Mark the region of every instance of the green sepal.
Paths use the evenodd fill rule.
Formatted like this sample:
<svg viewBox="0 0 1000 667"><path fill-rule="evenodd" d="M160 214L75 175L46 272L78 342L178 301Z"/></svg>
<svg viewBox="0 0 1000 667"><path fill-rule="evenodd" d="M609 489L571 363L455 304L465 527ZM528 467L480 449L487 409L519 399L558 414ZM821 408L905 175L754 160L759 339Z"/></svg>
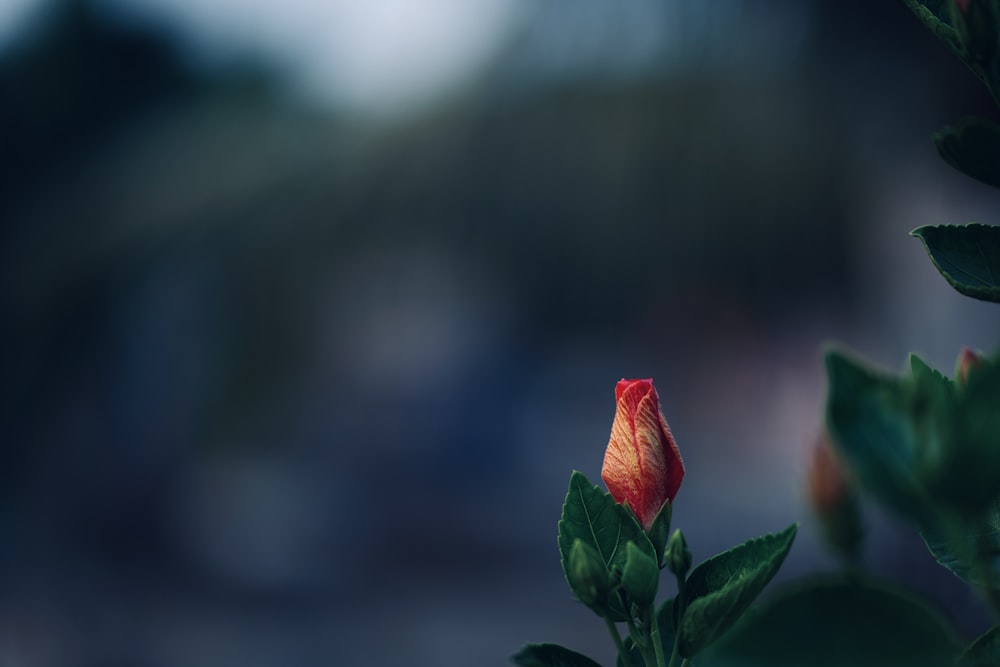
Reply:
<svg viewBox="0 0 1000 667"><path fill-rule="evenodd" d="M657 561L661 568L664 566L664 557L666 545L669 536L672 516L672 503L668 498L665 502L655 517L648 533L649 539L653 546Z"/></svg>
<svg viewBox="0 0 1000 667"><path fill-rule="evenodd" d="M960 293L977 299L1000 303L1000 227L971 223L966 225L930 225L917 228L910 233L922 241L933 263L945 279Z"/></svg>
<svg viewBox="0 0 1000 667"><path fill-rule="evenodd" d="M620 577L625 565L627 554L626 544L633 543L651 559L656 560L653 546L631 511L593 484L580 471L574 471L571 476L567 493L558 527L558 539L563 569L571 588L574 584L569 575L570 553L575 541L579 539L596 552L613 579ZM617 595L611 595L606 607L592 610L613 621L624 621L631 615ZM573 590L579 599L579 591Z"/></svg>
<svg viewBox="0 0 1000 667"><path fill-rule="evenodd" d="M601 667L597 662L584 655L556 644L548 643L539 643L535 644L527 644L509 659L512 663L521 667Z"/></svg>
<svg viewBox="0 0 1000 667"><path fill-rule="evenodd" d="M995 667L1000 664L1000 626L994 626L975 640L962 653L956 662L954 667Z"/></svg>
<svg viewBox="0 0 1000 667"><path fill-rule="evenodd" d="M657 561L642 550L634 542L629 542L626 546L626 560L621 576L621 586L631 602L641 606L651 604L654 600L657 592L659 576L659 567Z"/></svg>
<svg viewBox="0 0 1000 667"><path fill-rule="evenodd" d="M713 557L697 566L688 577L685 589L686 603L679 627L679 650L682 657L689 658L697 654L719 638L738 620L777 572L790 549L797 531L797 524L793 524L783 531L752 539Z"/></svg>
<svg viewBox="0 0 1000 667"><path fill-rule="evenodd" d="M884 583L859 577L836 576L810 579L779 592L742 621L724 638L699 656L698 665L714 667L950 667L959 647L954 631L939 614L913 595Z"/></svg>

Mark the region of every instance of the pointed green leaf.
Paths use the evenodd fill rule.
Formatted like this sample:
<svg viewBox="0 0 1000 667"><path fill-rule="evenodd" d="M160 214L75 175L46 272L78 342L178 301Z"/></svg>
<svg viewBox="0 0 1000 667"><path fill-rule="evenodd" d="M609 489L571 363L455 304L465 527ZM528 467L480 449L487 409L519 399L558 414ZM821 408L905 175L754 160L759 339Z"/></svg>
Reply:
<svg viewBox="0 0 1000 667"><path fill-rule="evenodd" d="M916 355L911 353L912 390L909 417L916 439L916 473L925 495L937 499L939 507L944 503L961 503L956 499L968 491L963 483L960 488L950 490L946 487L956 486L953 465L958 457L955 434L956 386L952 380L929 366ZM922 521L927 521L926 517L921 516Z"/></svg>
<svg viewBox="0 0 1000 667"><path fill-rule="evenodd" d="M653 546L632 513L625 507L615 502L611 495L602 491L577 470L571 476L568 490L558 527L558 540L564 572L568 572L571 548L577 538L597 552L613 577L620 577L627 557L627 543L633 543L651 559L655 560ZM618 596L611 596L607 603L607 608L590 606L598 614L607 616L616 621L625 620L628 615ZM567 575L567 579L572 589L574 581ZM574 593L582 600L580 592L574 589Z"/></svg>
<svg viewBox="0 0 1000 667"><path fill-rule="evenodd" d="M933 498L941 516L923 523L923 527L939 527L940 522L984 522L993 502L1000 494L1000 409L1000 366L993 360L985 358L960 391L956 384L935 371L921 370L919 366L914 366L914 380L922 401L915 406L912 417L921 449L920 476L928 497ZM959 532L981 533L979 526L969 524Z"/></svg>
<svg viewBox="0 0 1000 667"><path fill-rule="evenodd" d="M528 644L509 659L512 663L521 667L600 667L599 663L584 655L556 644L548 643Z"/></svg>
<svg viewBox="0 0 1000 667"><path fill-rule="evenodd" d="M994 626L974 641L961 655L956 663L956 667L995 667L1000 664L1000 626Z"/></svg>
<svg viewBox="0 0 1000 667"><path fill-rule="evenodd" d="M911 353L910 358L910 366L912 375L916 383L925 385L934 392L943 396L949 397L953 395L955 390L955 384L952 380L937 370L932 368L917 355Z"/></svg>
<svg viewBox="0 0 1000 667"><path fill-rule="evenodd" d="M986 120L975 118L965 118L956 126L947 126L933 137L933 141L941 156L950 166L975 179L995 187L1000 187L1000 127Z"/></svg>
<svg viewBox="0 0 1000 667"><path fill-rule="evenodd" d="M790 549L797 531L797 524L793 524L783 531L752 539L702 563L691 572L686 585L686 606L680 622L680 654L684 657L692 657L723 635L741 616L777 572Z"/></svg>
<svg viewBox="0 0 1000 667"><path fill-rule="evenodd" d="M827 424L834 445L844 457L860 484L893 510L918 522L933 511L919 478L920 450L918 442L918 429L911 415L920 407L920 397L913 382L876 373L836 351L829 351L825 357L828 377Z"/></svg>
<svg viewBox="0 0 1000 667"><path fill-rule="evenodd" d="M699 666L714 667L950 667L959 647L953 631L940 616L916 598L898 589L860 578L828 577L799 584L773 598L723 639L699 656Z"/></svg>
<svg viewBox="0 0 1000 667"><path fill-rule="evenodd" d="M919 227L910 233L922 241L933 263L946 280L960 293L981 300L1000 302L1000 227L972 223L967 225L943 225Z"/></svg>
<svg viewBox="0 0 1000 667"><path fill-rule="evenodd" d="M997 587L1000 582L1000 532L986 526L977 532L965 532L949 539L940 529L925 528L921 530L921 535L931 553L940 564L968 583L982 587L990 580L993 587Z"/></svg>
<svg viewBox="0 0 1000 667"><path fill-rule="evenodd" d="M951 47L956 53L960 53L961 49L958 33L949 22L949 13L948 0L903 0L906 4L928 29L939 38Z"/></svg>
<svg viewBox="0 0 1000 667"><path fill-rule="evenodd" d="M922 527L921 535L931 553L940 564L968 583L981 587L1000 588L1000 502L994 502L985 514L968 516L959 515L948 521L941 521L936 524Z"/></svg>

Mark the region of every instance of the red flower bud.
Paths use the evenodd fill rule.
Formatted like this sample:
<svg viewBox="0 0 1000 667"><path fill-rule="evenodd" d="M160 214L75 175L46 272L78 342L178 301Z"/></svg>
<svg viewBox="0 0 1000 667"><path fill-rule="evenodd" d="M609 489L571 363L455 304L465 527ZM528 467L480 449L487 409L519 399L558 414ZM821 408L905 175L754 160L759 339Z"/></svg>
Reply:
<svg viewBox="0 0 1000 667"><path fill-rule="evenodd" d="M957 362L955 374L956 380L961 386L967 383L969 372L982 364L982 357L974 351L967 347L963 347L961 351Z"/></svg>
<svg viewBox="0 0 1000 667"><path fill-rule="evenodd" d="M838 456L828 433L824 431L812 449L807 475L807 492L809 501L819 519L822 532L829 545L849 561L856 563L860 555L863 532L855 487L848 470Z"/></svg>
<svg viewBox="0 0 1000 667"><path fill-rule="evenodd" d="M628 505L646 530L650 529L657 514L667 500L673 501L684 477L684 467L679 451L659 406L659 399L651 379L631 380L623 379L616 384L617 409L602 469L602 477L612 496L618 502Z"/></svg>
<svg viewBox="0 0 1000 667"><path fill-rule="evenodd" d="M967 13L968 7L968 0L955 0L955 4L959 10L963 15Z"/></svg>
<svg viewBox="0 0 1000 667"><path fill-rule="evenodd" d="M828 435L824 433L812 449L807 474L807 490L810 502L815 511L822 517L837 511L846 501L852 491L851 484L841 462L832 447Z"/></svg>

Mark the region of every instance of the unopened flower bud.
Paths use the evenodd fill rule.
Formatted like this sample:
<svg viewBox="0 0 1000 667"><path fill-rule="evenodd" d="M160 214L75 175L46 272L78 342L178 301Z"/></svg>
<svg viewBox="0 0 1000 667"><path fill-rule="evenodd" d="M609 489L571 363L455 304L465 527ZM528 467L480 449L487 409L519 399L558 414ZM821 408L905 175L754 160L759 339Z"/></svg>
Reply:
<svg viewBox="0 0 1000 667"><path fill-rule="evenodd" d="M826 540L836 551L850 560L857 560L862 535L856 491L846 469L834 449L829 435L824 432L813 447L807 473L807 496L819 520Z"/></svg>
<svg viewBox="0 0 1000 667"><path fill-rule="evenodd" d="M570 587L579 600L600 614L604 614L608 597L614 586L606 565L598 552L592 547L581 540L576 538L569 554L569 566L566 570L567 578Z"/></svg>
<svg viewBox="0 0 1000 667"><path fill-rule="evenodd" d="M615 501L627 505L637 518L644 529L649 532L657 515L667 500L672 501L677 493L684 475L684 467L679 450L659 407L659 399L651 379L623 380L616 385L616 412L602 470L602 477Z"/></svg>
<svg viewBox="0 0 1000 667"><path fill-rule="evenodd" d="M963 347L956 364L955 377L956 381L961 385L967 384L969 374L972 369L979 367L982 363L982 357L978 353L967 347Z"/></svg>
<svg viewBox="0 0 1000 667"><path fill-rule="evenodd" d="M641 606L649 605L654 601L657 591L659 576L659 568L656 560L632 542L628 542L626 548L626 561L622 571L621 584L630 601Z"/></svg>
<svg viewBox="0 0 1000 667"><path fill-rule="evenodd" d="M665 557L668 569L677 577L684 577L690 568L692 563L692 555L686 543L686 540L679 528L673 532L668 543Z"/></svg>

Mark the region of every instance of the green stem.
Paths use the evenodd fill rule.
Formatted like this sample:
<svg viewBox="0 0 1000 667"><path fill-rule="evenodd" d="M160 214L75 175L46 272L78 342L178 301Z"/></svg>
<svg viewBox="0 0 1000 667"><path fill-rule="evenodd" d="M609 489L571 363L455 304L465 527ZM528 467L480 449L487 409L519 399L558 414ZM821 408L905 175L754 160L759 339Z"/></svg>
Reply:
<svg viewBox="0 0 1000 667"><path fill-rule="evenodd" d="M674 667L679 657L679 646L683 616L685 612L685 590L686 578L684 574L677 576L677 611L675 635L674 643L669 663L669 667ZM680 662L680 667L685 667L689 660L686 658Z"/></svg>
<svg viewBox="0 0 1000 667"><path fill-rule="evenodd" d="M644 663L649 667L656 667L655 656L651 654L648 640L648 635L637 627L633 618L629 615L626 620L629 630L629 634L635 644L638 648L643 658Z"/></svg>
<svg viewBox="0 0 1000 667"><path fill-rule="evenodd" d="M657 667L666 667L666 663L660 634L658 618L656 612L655 605L651 603L648 608L647 612L650 618L650 637L655 653Z"/></svg>
<svg viewBox="0 0 1000 667"><path fill-rule="evenodd" d="M628 657L624 648L621 637L614 622L609 619L606 616L604 619L611 635L614 641L619 658L623 664L628 664Z"/></svg>

